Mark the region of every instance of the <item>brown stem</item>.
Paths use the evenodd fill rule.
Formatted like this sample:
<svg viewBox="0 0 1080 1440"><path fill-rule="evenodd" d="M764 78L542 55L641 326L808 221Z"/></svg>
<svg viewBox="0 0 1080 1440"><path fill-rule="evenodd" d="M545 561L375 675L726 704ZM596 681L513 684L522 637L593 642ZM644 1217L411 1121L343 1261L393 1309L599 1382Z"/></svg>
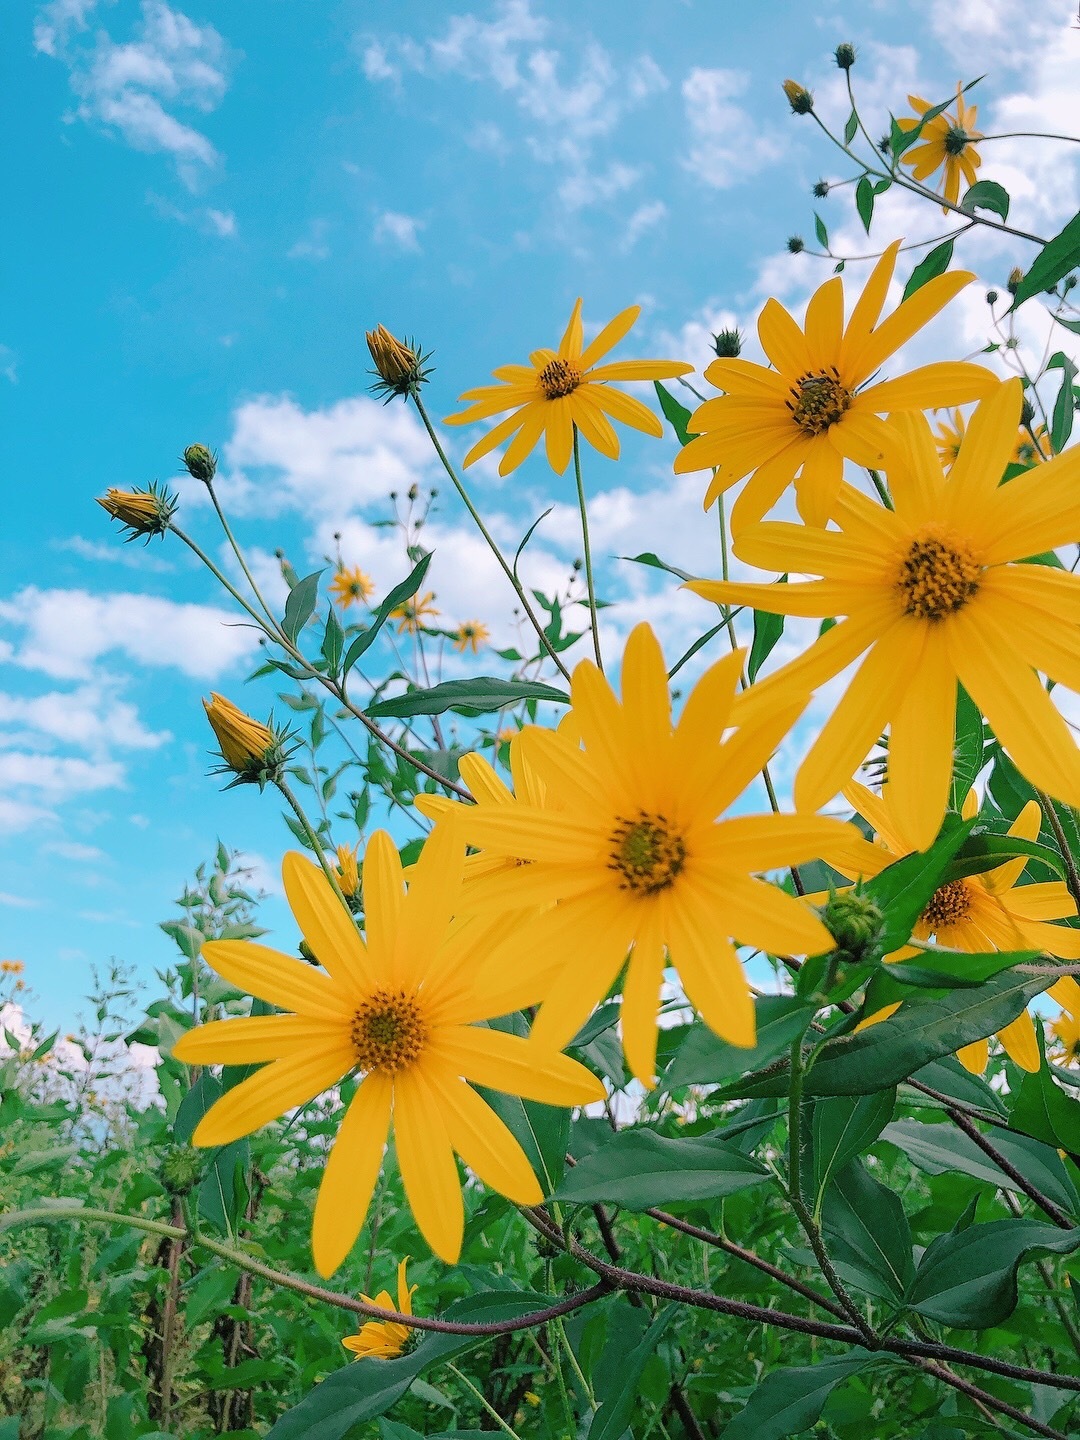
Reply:
<svg viewBox="0 0 1080 1440"><path fill-rule="evenodd" d="M1013 1406L957 1375L946 1366L923 1360L914 1360L919 1368L971 1398L975 1403L1006 1416L1050 1440L1069 1440L1064 1433L1042 1423Z"/></svg>
<svg viewBox="0 0 1080 1440"><path fill-rule="evenodd" d="M982 1133L966 1116L950 1107L948 1111L950 1118L988 1157L1060 1228L1071 1230L1074 1224L1054 1203L1025 1177Z"/></svg>

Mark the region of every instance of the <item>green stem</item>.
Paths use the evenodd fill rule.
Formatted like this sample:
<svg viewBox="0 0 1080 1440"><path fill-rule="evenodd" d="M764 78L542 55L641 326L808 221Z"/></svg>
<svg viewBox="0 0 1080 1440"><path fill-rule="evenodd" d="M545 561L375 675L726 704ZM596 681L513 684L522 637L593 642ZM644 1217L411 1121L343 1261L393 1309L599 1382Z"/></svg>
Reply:
<svg viewBox="0 0 1080 1440"><path fill-rule="evenodd" d="M258 602L262 607L269 621L276 638L283 635L277 620L261 593L235 537L217 497L212 481L206 481L206 487L223 530L238 563Z"/></svg>
<svg viewBox="0 0 1080 1440"><path fill-rule="evenodd" d="M7 1212L0 1216L0 1229L12 1228L16 1225L45 1223L60 1219L83 1219L112 1224L120 1224L152 1234L171 1239L184 1239L188 1232L183 1228L141 1217L78 1205L51 1205L30 1208L26 1210Z"/></svg>
<svg viewBox="0 0 1080 1440"><path fill-rule="evenodd" d="M514 1440L521 1440L516 1432L498 1413L482 1393L454 1364L447 1362L446 1367L472 1394L479 1402L483 1408L499 1427Z"/></svg>
<svg viewBox="0 0 1080 1440"><path fill-rule="evenodd" d="M271 639L278 641L278 635L268 629L265 621L224 575L220 569L191 537L178 527L170 523L169 530L188 546L200 561L206 566L223 587L232 597L252 618L263 632L268 634Z"/></svg>
<svg viewBox="0 0 1080 1440"><path fill-rule="evenodd" d="M573 424L573 455L579 510L581 516L585 572L595 657L598 668L603 672L603 665L598 628L598 622L591 554L586 501L583 483L580 456L580 444L578 426Z"/></svg>
<svg viewBox="0 0 1080 1440"><path fill-rule="evenodd" d="M330 885L346 912L352 921L352 911L326 858L323 846L304 811L284 778L280 776L274 783L291 808L304 831Z"/></svg>
<svg viewBox="0 0 1080 1440"><path fill-rule="evenodd" d="M565 679L569 680L570 674L560 656L554 649L531 605L520 582L503 555L496 541L490 533L440 442L419 393L412 392L413 401L438 456L460 498L513 588L542 645Z"/></svg>
<svg viewBox="0 0 1080 1440"><path fill-rule="evenodd" d="M1080 911L1080 875L1065 832L1050 796L1036 787L1035 792L1040 805L1054 835L1065 866L1070 894Z"/></svg>
<svg viewBox="0 0 1080 1440"><path fill-rule="evenodd" d="M893 501L885 484L880 474L876 469L868 468L868 474L877 491L879 497L886 508L890 510L894 509Z"/></svg>
<svg viewBox="0 0 1080 1440"><path fill-rule="evenodd" d="M589 1381L583 1372L567 1336L561 1317L552 1322L558 1339L568 1358L575 1375L592 1409L596 1410L596 1401L594 1392Z"/></svg>

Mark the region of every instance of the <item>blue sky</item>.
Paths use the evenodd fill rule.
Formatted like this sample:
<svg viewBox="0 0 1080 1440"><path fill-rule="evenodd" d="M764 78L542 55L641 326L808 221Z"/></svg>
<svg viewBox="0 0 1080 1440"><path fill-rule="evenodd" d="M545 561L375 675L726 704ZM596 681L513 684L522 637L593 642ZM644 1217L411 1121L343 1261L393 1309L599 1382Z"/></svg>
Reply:
<svg viewBox="0 0 1080 1440"><path fill-rule="evenodd" d="M288 839L273 799L212 780L200 696L218 687L262 715L274 697L266 685L244 689L252 648L205 574L174 545L122 546L93 499L106 488L170 479L183 445L203 439L222 451L220 492L265 583L282 599L272 551L282 545L301 572L318 565L341 530L345 555L388 589L405 571L394 544L368 523L386 515L385 493L438 475L413 417L368 399L363 330L380 321L437 351L428 403L441 416L491 369L556 340L578 294L592 330L630 302L644 310L621 354L707 361L708 333L726 323L748 328L769 292L798 307L830 267L784 251L787 234L813 235L811 183L841 173L810 122L790 116L778 86L788 74L805 80L840 126L847 113L831 51L843 39L860 47L855 78L879 127L912 88L937 100L979 73L982 128L1078 129L1072 5L1049 0L918 0L902 13L886 3L724 5L705 0L480 0L326 4L57 0L10 16L8 99L20 133L7 153L7 194L25 197L17 226L9 226L9 283L0 330L0 390L7 415L7 491L0 537L0 956L23 959L46 1019L69 1020L93 962L115 955L149 977L171 954L155 925L218 837L252 855L270 881ZM707 623L700 603L609 557L649 549L702 574L715 568L714 528L700 518L701 479L673 482L669 442L628 442L619 466L590 454L587 465L604 591L621 602L606 623L612 645L643 615L653 619L673 653ZM556 584L579 548L568 494L536 458L506 482L479 466L473 483L498 533L510 544L554 498L529 578ZM480 617L505 639L507 599L458 508L444 492L430 529L435 589L449 621ZM1004 141L993 166L1029 226L1050 235L1078 208L1075 163L1040 149L1030 178ZM985 341L985 303L972 286L923 358L959 358ZM870 249L937 224L934 213L886 196ZM818 205L844 253L869 248L844 191ZM981 236L963 258L996 284L1025 252ZM182 485L182 522L218 557L222 550L203 496ZM281 902L271 897L265 915L291 937Z"/></svg>

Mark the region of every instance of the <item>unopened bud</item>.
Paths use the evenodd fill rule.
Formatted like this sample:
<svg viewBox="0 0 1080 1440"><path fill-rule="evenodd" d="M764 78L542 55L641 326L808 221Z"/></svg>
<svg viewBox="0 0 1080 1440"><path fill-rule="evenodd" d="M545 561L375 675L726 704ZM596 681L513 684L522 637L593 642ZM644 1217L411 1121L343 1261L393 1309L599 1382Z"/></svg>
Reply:
<svg viewBox="0 0 1080 1440"><path fill-rule="evenodd" d="M823 179L815 183L813 187L813 195L817 198L826 198L830 190L830 186L828 182Z"/></svg>
<svg viewBox="0 0 1080 1440"><path fill-rule="evenodd" d="M809 113L813 110L813 98L811 92L794 80L788 79L783 82L782 88L788 100L793 113L803 115Z"/></svg>
<svg viewBox="0 0 1080 1440"><path fill-rule="evenodd" d="M838 952L845 952L848 958L856 961L864 958L881 937L884 920L882 912L873 900L851 888L832 895L821 912L823 922L835 940Z"/></svg>
<svg viewBox="0 0 1080 1440"><path fill-rule="evenodd" d="M384 395L387 401L393 397L413 395L428 376L421 366L426 358L413 343L406 343L399 340L380 323L374 331L366 332L367 345L375 366L376 384L372 387L376 392Z"/></svg>
<svg viewBox="0 0 1080 1440"><path fill-rule="evenodd" d="M179 501L165 489L153 484L145 490L124 491L111 487L96 501L128 530L127 541L142 535L148 541L152 536L165 534Z"/></svg>
<svg viewBox="0 0 1080 1440"><path fill-rule="evenodd" d="M724 329L713 336L713 345L716 355L721 358L735 358L740 355L742 347L742 335L737 329Z"/></svg>
<svg viewBox="0 0 1080 1440"><path fill-rule="evenodd" d="M1015 295L1023 278L1025 273L1021 267L1013 267L1009 274L1006 287L1010 294Z"/></svg>
<svg viewBox="0 0 1080 1440"><path fill-rule="evenodd" d="M800 254L805 248L805 243L802 237L797 235L790 236L786 243L788 251L792 254Z"/></svg>
<svg viewBox="0 0 1080 1440"><path fill-rule="evenodd" d="M340 844L337 848L337 864L333 869L334 876L343 894L348 900L357 895L360 889L360 882L356 850Z"/></svg>
<svg viewBox="0 0 1080 1440"><path fill-rule="evenodd" d="M192 1190L202 1174L203 1166L203 1158L199 1151L188 1145L177 1144L168 1147L161 1161L161 1180L167 1192L175 1196L186 1195Z"/></svg>
<svg viewBox="0 0 1080 1440"><path fill-rule="evenodd" d="M208 484L212 481L215 475L217 462L216 456L208 447L202 444L194 444L189 446L184 450L182 458L184 464L190 475L194 478Z"/></svg>
<svg viewBox="0 0 1080 1440"><path fill-rule="evenodd" d="M989 289L986 294L986 302L991 306L995 305L999 299L999 295L997 291L993 289Z"/></svg>
<svg viewBox="0 0 1080 1440"><path fill-rule="evenodd" d="M1021 415L1020 420L1021 426L1028 426L1033 422L1035 415L1035 409L1031 402L1024 396L1022 403Z"/></svg>
<svg viewBox="0 0 1080 1440"><path fill-rule="evenodd" d="M257 783L261 789L268 783L280 779L287 756L286 745L287 735L273 726L272 720L266 724L256 721L220 694L212 692L210 700L203 701L207 716L218 742L224 771L231 772L235 777L229 786L245 783Z"/></svg>
<svg viewBox="0 0 1080 1440"><path fill-rule="evenodd" d="M856 57L856 50L852 44L845 42L838 45L835 51L836 64L843 70L847 71L854 65Z"/></svg>

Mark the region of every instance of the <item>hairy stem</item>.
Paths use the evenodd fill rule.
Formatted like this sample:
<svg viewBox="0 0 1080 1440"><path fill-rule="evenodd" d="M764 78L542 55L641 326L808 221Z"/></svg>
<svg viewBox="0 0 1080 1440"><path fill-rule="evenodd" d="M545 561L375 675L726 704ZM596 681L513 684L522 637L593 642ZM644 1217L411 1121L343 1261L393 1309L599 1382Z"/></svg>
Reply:
<svg viewBox="0 0 1080 1440"><path fill-rule="evenodd" d="M585 575L595 658L598 668L603 672L603 666L598 627L598 620L588 524L587 506L583 483L580 456L580 441L578 427L573 424L573 455L579 510L581 518Z"/></svg>

